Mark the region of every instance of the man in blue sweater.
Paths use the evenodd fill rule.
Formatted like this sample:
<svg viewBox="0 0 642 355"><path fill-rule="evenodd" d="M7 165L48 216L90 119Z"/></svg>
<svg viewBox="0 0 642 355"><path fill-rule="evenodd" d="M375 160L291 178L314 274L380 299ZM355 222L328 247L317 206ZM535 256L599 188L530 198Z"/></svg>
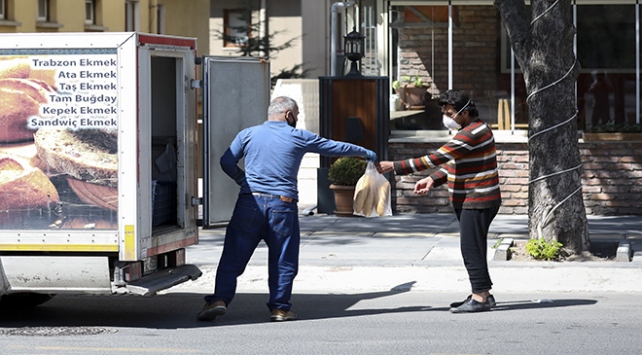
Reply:
<svg viewBox="0 0 642 355"><path fill-rule="evenodd" d="M300 236L297 203L298 198L297 175L304 154L310 152L328 156L362 156L373 162L377 158L375 153L359 146L327 139L305 130L296 129L298 105L292 98L282 96L272 100L268 109L268 120L262 124L242 130L235 138L220 160L221 167L241 188L232 217L227 227L223 251L217 270L214 294L204 297L206 304L197 316L198 320L213 320L225 313L236 292L237 279L243 272L259 242L263 239L268 246L269 298L267 305L271 313L271 321L287 321L296 319L297 315L291 311L290 301L293 283L298 270ZM245 172L238 165L240 158L244 158Z"/></svg>

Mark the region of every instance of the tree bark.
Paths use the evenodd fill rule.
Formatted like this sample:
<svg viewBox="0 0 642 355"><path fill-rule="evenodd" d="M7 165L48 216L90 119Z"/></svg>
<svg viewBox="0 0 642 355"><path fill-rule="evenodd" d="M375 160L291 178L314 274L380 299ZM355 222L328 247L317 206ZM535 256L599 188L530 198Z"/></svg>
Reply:
<svg viewBox="0 0 642 355"><path fill-rule="evenodd" d="M567 251L578 254L590 245L586 215L582 194L581 165L577 133L577 109L575 85L580 68L573 50L574 31L571 2L566 0L531 0L531 17L523 0L494 0L504 22L517 61L523 73L527 94L527 105L529 112L529 157L530 173L529 196L529 233L531 238L544 238L548 241L556 240L562 243Z"/></svg>

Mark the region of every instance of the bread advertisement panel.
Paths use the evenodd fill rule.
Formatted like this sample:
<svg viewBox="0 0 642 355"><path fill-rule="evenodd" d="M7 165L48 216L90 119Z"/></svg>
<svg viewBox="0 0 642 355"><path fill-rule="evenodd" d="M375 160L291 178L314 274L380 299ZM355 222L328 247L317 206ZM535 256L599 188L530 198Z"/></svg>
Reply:
<svg viewBox="0 0 642 355"><path fill-rule="evenodd" d="M117 129L118 122L117 57L115 49L13 50L0 53L0 229L71 229L117 229L118 188Z"/></svg>

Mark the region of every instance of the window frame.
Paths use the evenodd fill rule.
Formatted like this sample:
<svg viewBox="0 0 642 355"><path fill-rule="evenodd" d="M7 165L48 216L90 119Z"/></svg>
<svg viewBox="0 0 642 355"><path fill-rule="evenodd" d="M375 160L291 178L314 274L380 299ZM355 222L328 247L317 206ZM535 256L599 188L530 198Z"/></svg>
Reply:
<svg viewBox="0 0 642 355"><path fill-rule="evenodd" d="M252 17L247 9L223 9L223 35L224 33L223 42L223 48L239 48L243 47L247 45L250 38L252 38ZM236 41L231 41L226 38L231 36L230 32L232 27L236 25L230 23L230 19L232 15L238 15L247 17L247 19L243 25L247 26L248 30L246 34L247 40L243 43L239 43Z"/></svg>
<svg viewBox="0 0 642 355"><path fill-rule="evenodd" d="M37 21L44 22L48 22L49 20L50 10L50 0L38 0L37 5Z"/></svg>
<svg viewBox="0 0 642 355"><path fill-rule="evenodd" d="M96 23L96 1L94 0L85 0L85 21L84 21L86 25L95 25Z"/></svg>
<svg viewBox="0 0 642 355"><path fill-rule="evenodd" d="M125 24L125 30L128 32L135 32L140 31L140 4L139 0L125 0L125 17L126 15Z"/></svg>
<svg viewBox="0 0 642 355"><path fill-rule="evenodd" d="M158 4L156 10L157 14L157 29L156 29L158 34L165 34L166 30L166 9L165 5L159 4Z"/></svg>
<svg viewBox="0 0 642 355"><path fill-rule="evenodd" d="M7 20L7 4L8 0L0 0L0 20Z"/></svg>

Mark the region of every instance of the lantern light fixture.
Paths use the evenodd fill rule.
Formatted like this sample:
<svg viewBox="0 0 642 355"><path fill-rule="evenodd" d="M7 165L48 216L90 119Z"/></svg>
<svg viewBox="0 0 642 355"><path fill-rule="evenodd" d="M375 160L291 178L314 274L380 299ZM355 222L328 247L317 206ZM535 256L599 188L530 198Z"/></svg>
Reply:
<svg viewBox="0 0 642 355"><path fill-rule="evenodd" d="M357 26L353 27L353 31L344 36L344 54L351 62L351 69L347 75L350 76L352 75L361 76L358 66L357 62L361 60L364 56L364 43L365 37L355 30Z"/></svg>

